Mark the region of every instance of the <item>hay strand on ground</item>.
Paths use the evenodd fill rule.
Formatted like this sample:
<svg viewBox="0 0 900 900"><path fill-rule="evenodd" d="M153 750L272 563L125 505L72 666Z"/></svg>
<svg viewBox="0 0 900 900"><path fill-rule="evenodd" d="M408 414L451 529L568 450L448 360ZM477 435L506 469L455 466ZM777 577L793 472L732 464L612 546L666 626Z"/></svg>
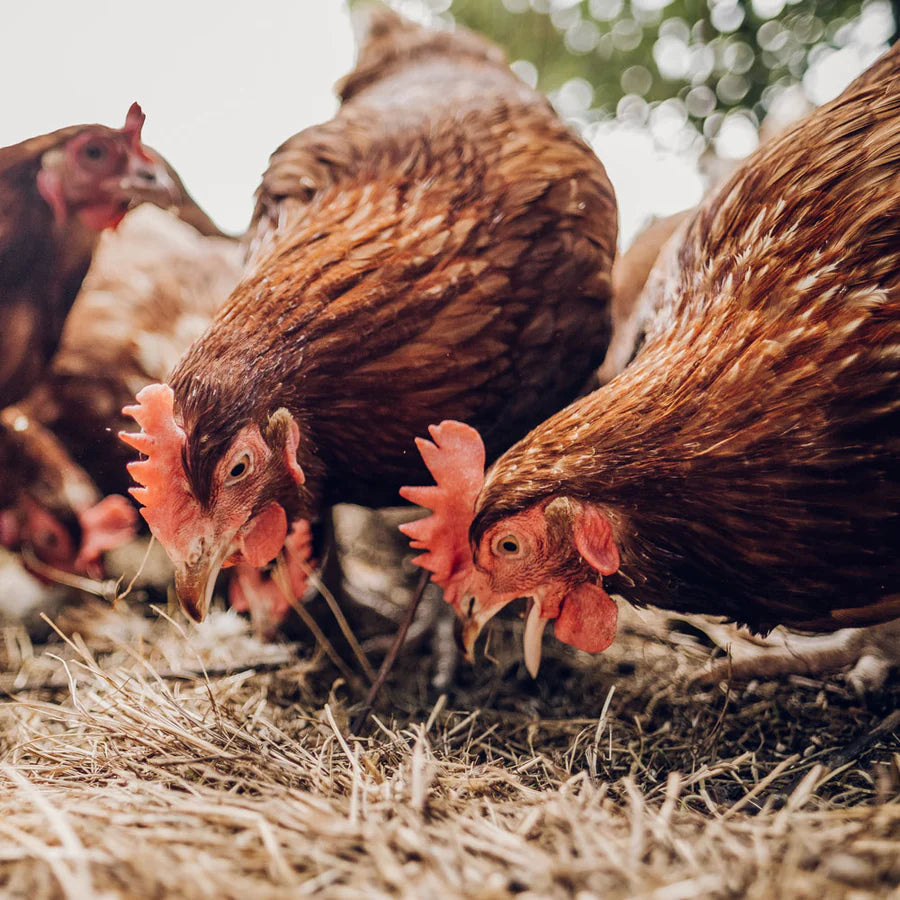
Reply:
<svg viewBox="0 0 900 900"><path fill-rule="evenodd" d="M319 651L259 643L233 613L217 613L200 628L93 605L59 629L66 638L39 649L11 632L0 650L4 691L0 787L0 888L5 896L43 897L427 897L642 897L647 898L888 896L900 883L900 749L893 731L837 771L826 770L822 761L886 718L900 699L895 685L871 707L860 703L837 679L685 690L684 684L709 653L692 635L668 631L650 614L631 615L613 652L594 660L549 645L541 680L532 683L517 660L517 623L491 639L497 663L462 669L453 694L432 695L424 658L404 653L364 737L351 737L347 724L361 701Z"/></svg>

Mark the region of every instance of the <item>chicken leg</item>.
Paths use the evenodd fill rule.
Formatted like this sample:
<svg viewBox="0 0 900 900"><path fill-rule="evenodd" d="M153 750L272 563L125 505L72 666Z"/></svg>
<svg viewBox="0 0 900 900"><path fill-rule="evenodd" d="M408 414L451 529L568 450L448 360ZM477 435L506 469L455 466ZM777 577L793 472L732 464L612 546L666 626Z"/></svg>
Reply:
<svg viewBox="0 0 900 900"><path fill-rule="evenodd" d="M754 678L773 678L792 674L815 675L828 675L848 668L847 681L860 696L879 691L884 687L892 670L900 666L900 619L866 628L848 628L826 635L806 635L778 628L766 638L758 638L727 625L717 623L699 624L695 618L691 623L700 628L719 646L729 651L729 659L713 662L710 668L694 677L693 682L700 685L711 685L726 679L745 681Z"/></svg>

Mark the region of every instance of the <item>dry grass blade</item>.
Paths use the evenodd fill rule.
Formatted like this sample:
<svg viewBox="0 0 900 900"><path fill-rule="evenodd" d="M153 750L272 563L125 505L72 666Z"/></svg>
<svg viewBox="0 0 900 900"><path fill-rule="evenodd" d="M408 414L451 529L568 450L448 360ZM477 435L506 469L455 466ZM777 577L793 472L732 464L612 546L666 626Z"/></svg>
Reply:
<svg viewBox="0 0 900 900"><path fill-rule="evenodd" d="M273 573L273 579L290 605L313 635L320 646L349 683L354 684L358 682L357 678L338 653L331 642L301 602L296 599L290 586L290 580L283 554L278 555Z"/></svg>
<svg viewBox="0 0 900 900"><path fill-rule="evenodd" d="M308 579L325 600L347 642L370 684L376 680L376 674L358 641L346 617L331 592L313 569L304 562L300 562Z"/></svg>
<svg viewBox="0 0 900 900"><path fill-rule="evenodd" d="M200 627L98 606L76 635L61 628L56 643L14 660L36 684L43 677L64 685L48 698L25 689L0 707L0 895L33 898L167 896L206 898L360 897L637 897L648 898L888 895L900 885L900 753L892 735L883 733L864 761L827 773L820 762L885 716L866 710L836 681L750 686L733 694L724 715L722 694L680 688L701 654L682 638L673 643L648 619L624 627L621 644L599 659L546 653L542 680L533 683L518 663L518 624L492 638L499 665L461 670L453 692L433 698L422 658L404 653L392 677L390 705L381 701L374 734L360 741L347 738L347 715L353 705L338 671L321 655L309 661L259 643L233 613L215 613ZM160 671L207 673L173 680L160 678ZM716 728L715 756L705 749Z"/></svg>

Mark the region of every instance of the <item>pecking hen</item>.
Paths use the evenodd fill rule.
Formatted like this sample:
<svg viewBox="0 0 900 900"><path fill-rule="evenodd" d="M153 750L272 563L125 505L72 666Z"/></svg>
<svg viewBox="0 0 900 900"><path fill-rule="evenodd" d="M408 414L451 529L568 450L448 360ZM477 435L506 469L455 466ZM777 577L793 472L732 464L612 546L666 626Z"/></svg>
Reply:
<svg viewBox="0 0 900 900"><path fill-rule="evenodd" d="M20 406L32 421L49 428L106 494L110 508L116 493L128 489L127 463L135 457L133 451L116 438L117 431L127 425L120 408L144 386L167 376L187 348L203 332L240 277L244 245L204 226L210 219L193 203L168 211L145 205L129 213L118 228L102 237L89 272L67 320L58 351L40 384ZM237 566L229 585L229 597L235 609L249 610L259 633L270 635L289 608L276 586L247 566ZM290 567L294 580L299 583L300 566L309 561L300 524L288 539L287 559L303 561ZM49 534L48 506L36 510ZM52 512L58 524L62 522L60 497ZM97 544L96 527L85 536ZM47 465L40 465L35 475L46 472ZM34 483L26 477L22 485Z"/></svg>
<svg viewBox="0 0 900 900"><path fill-rule="evenodd" d="M480 428L492 457L573 397L603 356L609 336L610 271L617 231L615 201L603 167L588 147L559 120L546 100L512 75L499 48L469 31L429 32L383 9L374 11L356 69L341 85L342 107L333 121L300 133L275 152L258 195L253 254L244 277L208 330L183 357L167 384L146 387L130 411L144 431L124 438L148 458L131 466L145 518L175 563L177 592L186 611L202 619L220 566L242 560L261 566L277 556L292 520L313 519L338 501L377 506L395 502L397 488L426 471L412 449L412 438L437 418L454 417Z"/></svg>
<svg viewBox="0 0 900 900"><path fill-rule="evenodd" d="M819 632L886 622L900 615L900 178L900 46L896 46L842 94L750 158L694 216L659 277L651 278L649 306L658 310L639 356L617 379L550 418L504 454L483 477L483 443L470 426L446 421L419 445L438 485L403 490L404 497L432 509L433 515L404 528L416 547L430 551L418 563L431 571L461 618L469 652L484 623L513 598L532 597L525 629L525 662L534 674L540 661L541 633L552 619L556 637L586 651L601 651L613 640L617 625L612 593L638 604L727 616L762 632L780 624Z"/></svg>

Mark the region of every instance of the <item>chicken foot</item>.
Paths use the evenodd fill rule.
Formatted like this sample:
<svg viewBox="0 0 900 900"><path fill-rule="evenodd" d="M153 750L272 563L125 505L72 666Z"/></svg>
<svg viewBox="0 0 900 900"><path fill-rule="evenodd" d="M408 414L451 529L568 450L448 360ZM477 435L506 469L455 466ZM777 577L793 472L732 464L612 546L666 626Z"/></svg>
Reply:
<svg viewBox="0 0 900 900"><path fill-rule="evenodd" d="M397 528L398 524L415 516L415 511L405 507L375 510L344 506L337 509L337 543L343 564L342 601L359 632L362 647L367 653L382 657L390 651L397 630L405 615L419 575L409 563L410 552L405 539ZM413 621L405 635L403 649L408 650L430 641L434 688L442 692L452 681L459 655L454 629L455 618L437 586L429 583Z"/></svg>
<svg viewBox="0 0 900 900"><path fill-rule="evenodd" d="M778 628L763 640L721 623L701 623L691 618L691 624L701 629L720 647L729 651L730 658L712 663L710 669L694 676L693 683L704 686L731 679L743 681L755 678L773 678L792 674L813 675L827 675L848 668L847 681L860 697L883 689L892 670L900 666L900 619L869 627L844 629L828 635L805 635Z"/></svg>

